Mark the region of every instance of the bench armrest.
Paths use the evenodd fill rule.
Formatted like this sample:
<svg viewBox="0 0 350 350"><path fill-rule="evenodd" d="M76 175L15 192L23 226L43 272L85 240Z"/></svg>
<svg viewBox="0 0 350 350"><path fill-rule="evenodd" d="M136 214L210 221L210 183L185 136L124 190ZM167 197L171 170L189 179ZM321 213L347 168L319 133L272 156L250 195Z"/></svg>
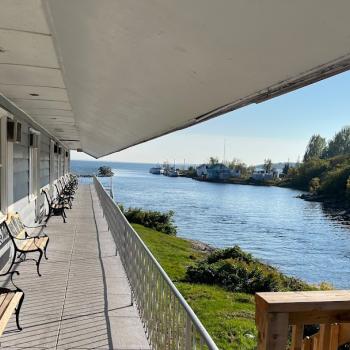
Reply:
<svg viewBox="0 0 350 350"><path fill-rule="evenodd" d="M47 236L47 235L42 232L40 233L39 233L35 235L29 235L27 232L27 236L26 239L32 239L39 238Z"/></svg>
<svg viewBox="0 0 350 350"><path fill-rule="evenodd" d="M24 224L24 227L29 228L34 228L43 227L47 227L47 225L45 224L39 224L35 226L29 226Z"/></svg>
<svg viewBox="0 0 350 350"><path fill-rule="evenodd" d="M13 275L20 275L20 273L16 270L8 272L5 274L1 274L0 276L5 276L10 275L10 280L12 284L16 289L18 291L23 291L14 283L13 279Z"/></svg>

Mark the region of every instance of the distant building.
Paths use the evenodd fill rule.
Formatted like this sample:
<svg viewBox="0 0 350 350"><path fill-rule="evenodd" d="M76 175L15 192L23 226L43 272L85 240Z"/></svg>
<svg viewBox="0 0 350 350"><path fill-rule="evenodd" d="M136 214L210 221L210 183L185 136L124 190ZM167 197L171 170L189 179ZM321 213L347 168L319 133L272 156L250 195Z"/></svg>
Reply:
<svg viewBox="0 0 350 350"><path fill-rule="evenodd" d="M225 165L221 163L217 163L219 164L215 164L207 166L207 179L210 180L224 180L228 179L233 176L232 175L231 169L230 169Z"/></svg>
<svg viewBox="0 0 350 350"><path fill-rule="evenodd" d="M196 172L198 177L206 177L208 175L207 168L208 167L207 164L203 164L199 165L196 169Z"/></svg>
<svg viewBox="0 0 350 350"><path fill-rule="evenodd" d="M237 177L235 178L239 177L237 178L241 177L241 173L240 170L235 169L231 169L231 177Z"/></svg>
<svg viewBox="0 0 350 350"><path fill-rule="evenodd" d="M272 171L271 172L267 172L263 169L255 169L251 176L252 179L258 181L266 181L270 180L279 179L280 171L277 169L272 169Z"/></svg>

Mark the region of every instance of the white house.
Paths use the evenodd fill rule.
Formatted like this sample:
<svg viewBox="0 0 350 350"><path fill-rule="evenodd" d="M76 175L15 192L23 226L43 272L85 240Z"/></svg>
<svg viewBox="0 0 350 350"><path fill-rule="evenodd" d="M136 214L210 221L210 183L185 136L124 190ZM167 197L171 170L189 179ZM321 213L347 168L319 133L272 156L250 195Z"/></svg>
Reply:
<svg viewBox="0 0 350 350"><path fill-rule="evenodd" d="M276 179L280 179L279 178L280 171L277 169L272 169L272 171L268 172L267 172L263 169L257 169L252 173L251 177L253 180L260 181L267 181Z"/></svg>

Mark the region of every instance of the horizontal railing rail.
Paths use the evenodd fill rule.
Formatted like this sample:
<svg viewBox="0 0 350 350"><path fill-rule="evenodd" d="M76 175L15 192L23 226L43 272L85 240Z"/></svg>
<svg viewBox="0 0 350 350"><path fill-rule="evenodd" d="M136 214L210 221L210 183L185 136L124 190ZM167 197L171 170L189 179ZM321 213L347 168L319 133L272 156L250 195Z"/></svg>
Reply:
<svg viewBox="0 0 350 350"><path fill-rule="evenodd" d="M77 175L78 181L78 183L83 185L83 184L85 185L94 183L93 182L93 177L91 176L85 176Z"/></svg>
<svg viewBox="0 0 350 350"><path fill-rule="evenodd" d="M132 292L133 299L137 307L152 349L161 350L218 350L218 348L200 321L168 276L122 213L118 206L105 190L96 177L94 177L94 184L107 222L116 244L119 255L126 272Z"/></svg>

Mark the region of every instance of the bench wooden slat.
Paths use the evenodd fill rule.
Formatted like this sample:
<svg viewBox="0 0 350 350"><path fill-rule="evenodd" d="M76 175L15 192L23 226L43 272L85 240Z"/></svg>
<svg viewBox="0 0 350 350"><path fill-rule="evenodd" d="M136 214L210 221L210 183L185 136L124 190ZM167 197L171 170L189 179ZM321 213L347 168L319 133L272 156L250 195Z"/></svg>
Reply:
<svg viewBox="0 0 350 350"><path fill-rule="evenodd" d="M28 250L28 249L32 244L33 240L31 239L27 239L29 240L19 241L19 244L17 243L18 241L15 243L18 244L19 248L20 249L24 251Z"/></svg>
<svg viewBox="0 0 350 350"><path fill-rule="evenodd" d="M8 300L8 302L6 302L6 307L3 308L3 305L1 305L0 309L0 336L1 336L6 326L9 321L11 316L18 304L22 296L23 296L23 292L11 292L6 294L5 301Z"/></svg>
<svg viewBox="0 0 350 350"><path fill-rule="evenodd" d="M5 298L2 303L0 307L0 322L2 317L2 316L6 309L8 305L12 299L15 294L15 292L9 292L5 294Z"/></svg>
<svg viewBox="0 0 350 350"><path fill-rule="evenodd" d="M4 301L6 297L6 293L2 293L1 295L0 293L0 308L1 306Z"/></svg>
<svg viewBox="0 0 350 350"><path fill-rule="evenodd" d="M41 237L37 239L33 239L30 243L31 244L27 246L22 250L37 250L38 247L43 250L45 247L47 243L48 239L48 237Z"/></svg>

